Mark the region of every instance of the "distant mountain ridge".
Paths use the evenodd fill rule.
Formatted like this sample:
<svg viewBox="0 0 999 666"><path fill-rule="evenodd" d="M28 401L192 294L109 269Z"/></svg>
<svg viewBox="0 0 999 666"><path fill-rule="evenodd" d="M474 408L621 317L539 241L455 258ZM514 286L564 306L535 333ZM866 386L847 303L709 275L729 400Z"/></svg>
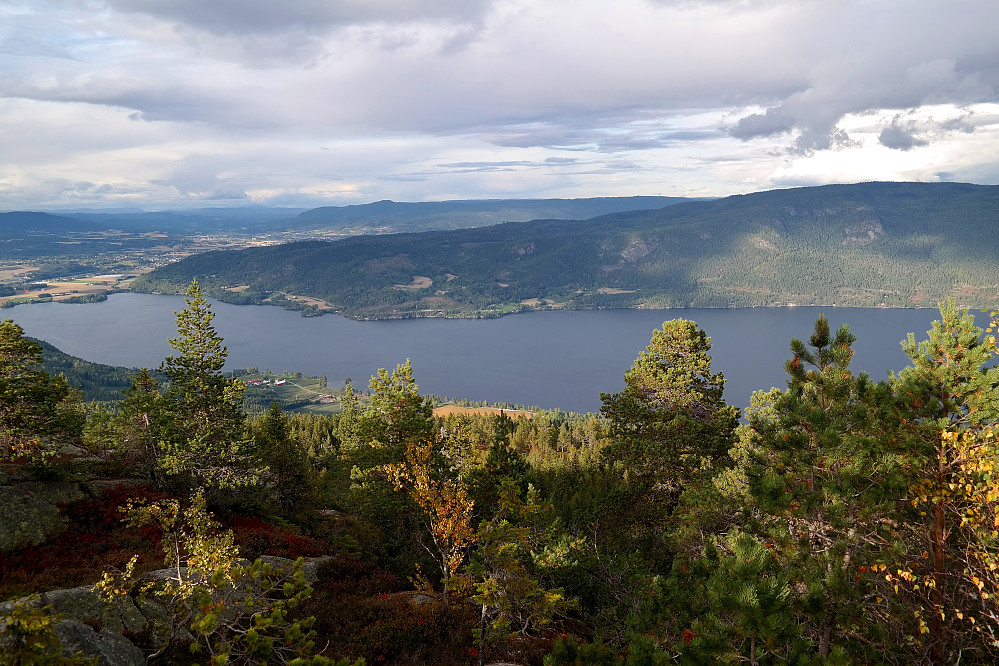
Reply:
<svg viewBox="0 0 999 666"><path fill-rule="evenodd" d="M325 231L347 235L362 233L389 233L486 226L509 221L519 222L542 218L585 219L604 214L629 210L650 210L691 199L677 197L636 196L568 199L522 199L460 200L433 202L397 202L386 200L371 203L320 207L307 210L299 208L274 208L259 206L154 211L105 211L49 212L17 211L0 213L0 239L35 233L97 232L114 229L138 232L157 231L171 233L257 233L277 231Z"/></svg>
<svg viewBox="0 0 999 666"><path fill-rule="evenodd" d="M179 292L195 277L216 297L236 303L268 302L304 309L307 315L332 310L357 318L432 316L486 316L553 307L583 309L613 307L739 307L784 305L931 306L951 295L970 306L999 306L999 186L946 183L864 183L770 191L709 201L689 201L650 211L619 212L582 221L540 220L461 230L356 237L334 242L310 242L200 254L158 269L133 285L136 290Z"/></svg>
<svg viewBox="0 0 999 666"><path fill-rule="evenodd" d="M616 212L638 210L651 210L691 200L687 198L656 196L636 196L632 197L604 197L569 199L524 199L458 200L435 202L397 202L386 200L365 204L316 208L302 213L289 223L293 226L305 228L331 228L345 231L349 230L422 231L437 229L471 228L509 222L524 222L536 219L585 219Z"/></svg>
<svg viewBox="0 0 999 666"><path fill-rule="evenodd" d="M32 233L47 233L51 234L84 231L94 231L105 228L100 225L93 224L70 216L32 211L14 211L12 212L0 213L0 239L15 238L20 238Z"/></svg>

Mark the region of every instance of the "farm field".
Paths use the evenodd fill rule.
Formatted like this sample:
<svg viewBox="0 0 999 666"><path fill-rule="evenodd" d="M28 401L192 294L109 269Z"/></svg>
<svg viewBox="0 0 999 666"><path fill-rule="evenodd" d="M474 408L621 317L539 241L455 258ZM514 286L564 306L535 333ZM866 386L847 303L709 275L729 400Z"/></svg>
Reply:
<svg viewBox="0 0 999 666"><path fill-rule="evenodd" d="M137 271L128 275L103 275L65 280L55 280L47 281L43 284L30 284L24 289L18 289L14 295L0 297L0 308L8 304L55 301L69 301L97 297L127 288L128 283L135 278ZM14 270L0 271L0 281L3 281L5 275L15 275ZM21 267L21 271L33 270L30 266Z"/></svg>
<svg viewBox="0 0 999 666"><path fill-rule="evenodd" d="M535 416L534 412L519 410L504 409L493 407L466 407L454 405L443 405L434 408L433 412L435 416L449 416L455 414L498 415L502 413L511 418L531 418Z"/></svg>

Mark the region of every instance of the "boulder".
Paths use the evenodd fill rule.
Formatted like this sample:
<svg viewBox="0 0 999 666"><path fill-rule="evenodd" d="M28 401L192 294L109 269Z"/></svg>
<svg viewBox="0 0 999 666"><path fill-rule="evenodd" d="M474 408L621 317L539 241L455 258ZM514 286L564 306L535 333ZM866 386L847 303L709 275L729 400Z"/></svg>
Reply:
<svg viewBox="0 0 999 666"><path fill-rule="evenodd" d="M327 556L322 557L306 558L303 564L303 572L306 582L311 585L317 581L318 577L318 571L319 567L332 559L331 557Z"/></svg>
<svg viewBox="0 0 999 666"><path fill-rule="evenodd" d="M77 501L84 496L78 483L53 482L15 483L11 485L0 485L0 506L3 510L0 514L0 552L8 552L40 544L61 533L65 528L65 521L60 515L56 505Z"/></svg>
<svg viewBox="0 0 999 666"><path fill-rule="evenodd" d="M53 613L64 619L81 622L115 632L142 632L149 623L130 597L120 597L111 604L105 604L89 586L51 591L42 594L41 601L43 605L52 605Z"/></svg>
<svg viewBox="0 0 999 666"><path fill-rule="evenodd" d="M146 660L142 651L122 636L107 630L96 631L88 625L74 620L65 620L54 625L54 630L60 639L63 657L78 654L88 657L97 657L97 666L145 666Z"/></svg>
<svg viewBox="0 0 999 666"><path fill-rule="evenodd" d="M43 592L41 596L41 602L43 606L52 605L52 614L68 620L84 623L93 626L101 626L104 604L92 590L89 585L75 588L55 590Z"/></svg>

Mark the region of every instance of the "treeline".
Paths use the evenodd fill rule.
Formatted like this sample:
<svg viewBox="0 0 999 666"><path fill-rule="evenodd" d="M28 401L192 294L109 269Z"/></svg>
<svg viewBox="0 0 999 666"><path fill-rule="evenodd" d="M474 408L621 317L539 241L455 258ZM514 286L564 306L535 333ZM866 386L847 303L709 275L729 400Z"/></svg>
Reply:
<svg viewBox="0 0 999 666"><path fill-rule="evenodd" d="M30 372L33 390L7 393L0 419L9 445L7 462L28 461L54 475L47 454L69 439L148 480L162 496L136 490L128 520L160 538L169 564L195 573L151 589L138 584L133 568L104 578L111 596L173 595L176 613L171 631L135 639L182 664L192 645L214 655L253 654L242 661L367 659L369 663L680 664L993 664L999 643L999 443L999 375L994 338L985 336L968 311L946 302L923 343L912 335L902 344L912 364L880 383L850 370L855 338L847 326L833 332L824 316L790 344L786 389L757 393L745 415L724 401L724 378L711 370L710 339L692 321L666 321L624 375L624 390L602 396L601 415L537 414L533 418L464 414L433 417L433 400L420 394L409 363L372 376L364 404L348 383L339 415L286 414L274 403L265 415L248 419L241 406L242 382L220 374L226 350L211 326L213 314L195 282L161 370L169 386L141 370L118 409L88 414L68 407L64 380ZM240 543L209 511L239 527L252 517L298 530L300 547L333 556L311 587L295 576L254 599L260 622L220 600L240 580L272 580L265 561L248 568L238 562L239 553L268 553L262 526ZM0 332L29 366L34 353L9 321Z"/></svg>
<svg viewBox="0 0 999 666"><path fill-rule="evenodd" d="M524 222L537 219L585 219L614 212L656 209L684 201L682 197L634 196L630 197L600 197L573 199L481 200L460 200L436 202L405 202L383 201L358 205L320 207L302 213L288 222L289 226L300 228L332 230L342 233L394 233L481 227L507 222Z"/></svg>
<svg viewBox="0 0 999 666"><path fill-rule="evenodd" d="M358 318L418 316L485 316L541 307L584 308L623 307L735 307L815 304L900 307L929 306L952 295L982 307L999 303L999 270L992 258L999 253L994 227L999 201L996 187L957 184L871 183L775 191L711 201L683 202L659 210L612 214L580 222L545 220L464 230L349 238L335 243L310 242L200 254L157 269L132 285L136 290L178 293L196 276L212 296L232 302L279 302L317 315L322 308L304 305L290 296L310 296L327 302L330 309ZM429 279L432 284L415 282L417 276Z"/></svg>
<svg viewBox="0 0 999 666"><path fill-rule="evenodd" d="M122 400L125 392L131 385L136 368L127 368L91 362L64 353L46 341L38 340L34 342L40 346L42 355L42 369L51 376L64 376L69 386L81 392L81 399L85 402L115 403Z"/></svg>

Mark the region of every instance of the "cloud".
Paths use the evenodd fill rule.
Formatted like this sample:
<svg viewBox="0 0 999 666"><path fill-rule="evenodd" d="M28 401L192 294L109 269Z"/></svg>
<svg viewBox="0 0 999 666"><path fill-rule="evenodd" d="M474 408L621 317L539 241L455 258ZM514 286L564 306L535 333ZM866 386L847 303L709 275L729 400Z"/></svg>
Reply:
<svg viewBox="0 0 999 666"><path fill-rule="evenodd" d="M491 172L511 170L520 167L532 166L530 162L522 161L506 161L488 162L483 161L479 162L461 162L445 163L438 165L440 168L457 172L467 173L476 172Z"/></svg>
<svg viewBox="0 0 999 666"><path fill-rule="evenodd" d="M794 119L788 116L780 106L768 108L764 113L754 113L738 120L728 131L732 137L743 140L747 140L759 137L770 137L789 132L795 127Z"/></svg>
<svg viewBox="0 0 999 666"><path fill-rule="evenodd" d="M884 128L878 137L879 143L889 149L907 151L919 146L925 146L927 142L916 137L912 131L901 126L895 121L892 124Z"/></svg>
<svg viewBox="0 0 999 666"><path fill-rule="evenodd" d="M942 170L961 177L989 178L994 172L999 81L999 4L974 0L839 0L616 0L573 0L447 0L24 0L0 4L0 124L6 131L0 159L0 192L48 201L58 196L177 199L246 195L255 200L413 199L538 192L546 196L663 193L725 194L802 178L811 182L864 178L932 177ZM906 156L909 165L881 161L880 153Z"/></svg>
<svg viewBox="0 0 999 666"><path fill-rule="evenodd" d="M146 14L194 28L218 34L256 35L299 30L314 31L333 27L363 23L396 23L425 20L478 21L491 5L493 0L212 0L170 0L166 2L154 0L108 0L108 5L116 11Z"/></svg>

